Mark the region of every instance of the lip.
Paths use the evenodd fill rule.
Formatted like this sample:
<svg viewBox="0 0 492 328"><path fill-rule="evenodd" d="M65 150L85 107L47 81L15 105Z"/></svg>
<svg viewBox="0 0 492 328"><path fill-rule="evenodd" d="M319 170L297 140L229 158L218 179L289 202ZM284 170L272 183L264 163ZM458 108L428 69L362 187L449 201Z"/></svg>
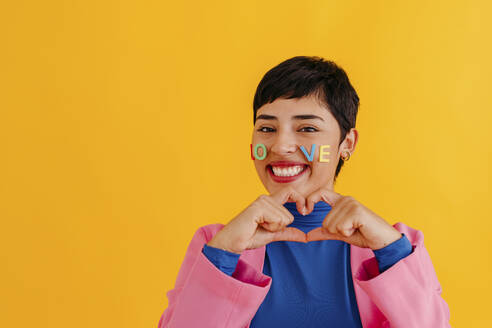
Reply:
<svg viewBox="0 0 492 328"><path fill-rule="evenodd" d="M269 163L267 166L267 170L272 179L276 182L281 183L286 183L291 182L299 178L304 175L304 173L308 170L309 166L308 164L300 162L282 161L276 161ZM299 165L305 166L305 167L298 175L285 177L283 176L277 176L273 173L272 169L272 165L274 166L285 167Z"/></svg>

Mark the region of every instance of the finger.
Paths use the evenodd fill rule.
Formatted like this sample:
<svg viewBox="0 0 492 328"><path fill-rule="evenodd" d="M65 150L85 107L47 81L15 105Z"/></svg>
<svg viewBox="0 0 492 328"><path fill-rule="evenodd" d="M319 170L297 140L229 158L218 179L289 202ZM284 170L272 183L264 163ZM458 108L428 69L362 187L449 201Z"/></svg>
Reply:
<svg viewBox="0 0 492 328"><path fill-rule="evenodd" d="M270 204L279 214L282 218L286 226L290 224L294 221L294 216L282 205L280 205L274 201L274 200L269 197L265 198Z"/></svg>
<svg viewBox="0 0 492 328"><path fill-rule="evenodd" d="M322 200L323 200L322 193L322 189L320 188L308 196L306 199L307 214L311 213L314 209L314 204Z"/></svg>
<svg viewBox="0 0 492 328"><path fill-rule="evenodd" d="M287 202L295 202L296 204L297 209L299 213L303 213L303 210L305 206L305 198L298 192L293 188L290 186L288 186L284 188L275 193L271 194L270 196L277 204L282 205Z"/></svg>
<svg viewBox="0 0 492 328"><path fill-rule="evenodd" d="M283 206L278 204L273 200L269 197L267 197L263 199L266 201L265 206L268 210L269 216L265 217L267 218L267 221L270 217L279 219L278 224L279 222L279 225L276 230L278 230L288 225L293 222L294 218L292 214Z"/></svg>
<svg viewBox="0 0 492 328"><path fill-rule="evenodd" d="M307 238L306 234L302 231L296 228L291 227L287 228L274 232L270 232L260 227L256 232L254 239L255 239L255 245L265 245L275 241L294 241L306 243L307 242Z"/></svg>
<svg viewBox="0 0 492 328"><path fill-rule="evenodd" d="M343 205L343 201L338 201L337 206L333 206L329 212L324 218L322 223L322 227L328 231L330 231L328 229L331 225L333 222L337 220L337 218L343 217L343 215L339 215L346 209Z"/></svg>
<svg viewBox="0 0 492 328"><path fill-rule="evenodd" d="M291 202L295 202L296 204L297 211L302 214L307 214L306 204L305 197L298 192L296 190L292 189L289 195L289 197L288 201Z"/></svg>
<svg viewBox="0 0 492 328"><path fill-rule="evenodd" d="M335 207L336 203L341 199L344 197L344 196L332 190L328 189L322 189L320 193L321 193L321 197L324 201L328 203L333 207Z"/></svg>
<svg viewBox="0 0 492 328"><path fill-rule="evenodd" d="M307 237L305 233L299 229L292 227L287 227L272 234L271 241L294 241L306 243L307 241Z"/></svg>
<svg viewBox="0 0 492 328"><path fill-rule="evenodd" d="M338 233L347 238L351 236L352 236L356 229L355 228L353 220L349 218L346 219L342 221L337 224L337 229Z"/></svg>
<svg viewBox="0 0 492 328"><path fill-rule="evenodd" d="M307 233L307 241L330 240L340 240L345 241L344 237L337 234L332 234L322 227L319 227L312 230Z"/></svg>
<svg viewBox="0 0 492 328"><path fill-rule="evenodd" d="M261 197L262 217L263 224L260 225L264 226L267 230L274 232L280 230L291 223L294 219L291 213L286 210L282 205L278 205L270 196ZM286 212L282 211L285 210Z"/></svg>
<svg viewBox="0 0 492 328"><path fill-rule="evenodd" d="M271 232L274 232L280 230L284 225L282 221L281 215L272 211L269 209L265 209L263 215L262 221L259 225Z"/></svg>
<svg viewBox="0 0 492 328"><path fill-rule="evenodd" d="M338 233L337 229L337 225L341 222L347 219L347 217L351 208L350 206L345 206L345 204L341 204L339 203L335 210L335 211L329 213L323 222L322 225L327 231L327 232L334 233Z"/></svg>

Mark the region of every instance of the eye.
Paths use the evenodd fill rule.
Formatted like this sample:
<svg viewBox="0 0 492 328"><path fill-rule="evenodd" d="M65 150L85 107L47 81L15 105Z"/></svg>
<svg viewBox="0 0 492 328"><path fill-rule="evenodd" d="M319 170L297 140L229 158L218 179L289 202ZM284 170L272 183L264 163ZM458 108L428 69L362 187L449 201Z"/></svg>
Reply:
<svg viewBox="0 0 492 328"><path fill-rule="evenodd" d="M319 130L313 127L307 126L309 127L304 127L299 130L299 131L304 132L316 132ZM257 129L257 131L262 132L271 132L275 130L269 127L261 127ZM302 131L305 129L312 129L310 130ZM265 131L264 129L270 129Z"/></svg>
<svg viewBox="0 0 492 328"><path fill-rule="evenodd" d="M302 131L304 129L313 129L310 131L305 131L308 132L314 132L318 131L316 128L312 127L304 127L299 130Z"/></svg>
<svg viewBox="0 0 492 328"><path fill-rule="evenodd" d="M261 128L257 129L257 131L262 132L271 132L269 131L265 131L262 129L267 129L274 130L272 128L266 127L259 127Z"/></svg>

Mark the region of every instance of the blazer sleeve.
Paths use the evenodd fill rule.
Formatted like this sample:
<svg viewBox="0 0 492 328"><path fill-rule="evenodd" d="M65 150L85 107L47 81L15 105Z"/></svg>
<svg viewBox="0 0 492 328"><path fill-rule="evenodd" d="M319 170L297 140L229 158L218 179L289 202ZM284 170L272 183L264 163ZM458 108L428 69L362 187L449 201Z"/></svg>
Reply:
<svg viewBox="0 0 492 328"><path fill-rule="evenodd" d="M168 300L168 306L162 314L158 324L158 328L199 327L204 328L215 328L230 327L244 328L248 326L270 289L272 278L259 271L240 257L235 270L231 276L218 269L205 255L202 251L205 244L209 241L203 227L200 227L195 233L187 249L185 256L178 273L174 288L166 293Z"/></svg>
<svg viewBox="0 0 492 328"><path fill-rule="evenodd" d="M442 290L429 254L424 245L424 234L399 222L393 226L408 237L412 245L412 252L382 273L379 272L377 260L373 257L363 261L355 277L356 283L365 291L387 319L390 327L419 328L449 328L450 311L447 303L441 296Z"/></svg>

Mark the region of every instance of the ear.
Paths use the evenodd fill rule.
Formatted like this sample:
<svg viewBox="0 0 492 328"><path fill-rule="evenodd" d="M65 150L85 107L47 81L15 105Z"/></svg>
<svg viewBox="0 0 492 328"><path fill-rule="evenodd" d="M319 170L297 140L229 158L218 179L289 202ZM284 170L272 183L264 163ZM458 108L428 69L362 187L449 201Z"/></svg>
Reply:
<svg viewBox="0 0 492 328"><path fill-rule="evenodd" d="M358 130L354 128L351 128L349 132L346 135L344 141L340 145L339 149L340 155L342 151L347 150L352 154L354 153L356 145L358 141L359 135Z"/></svg>

